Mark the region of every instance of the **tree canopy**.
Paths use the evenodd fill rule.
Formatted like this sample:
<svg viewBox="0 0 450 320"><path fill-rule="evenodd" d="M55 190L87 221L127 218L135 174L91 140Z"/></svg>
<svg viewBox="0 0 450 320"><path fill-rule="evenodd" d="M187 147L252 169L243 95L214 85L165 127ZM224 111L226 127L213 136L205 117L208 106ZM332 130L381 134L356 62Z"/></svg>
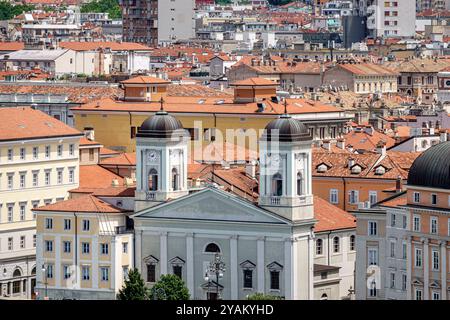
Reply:
<svg viewBox="0 0 450 320"><path fill-rule="evenodd" d="M150 295L150 299L161 300L189 300L190 297L189 292L183 280L176 275L172 274L168 274L166 275L162 275L159 281L152 287Z"/></svg>
<svg viewBox="0 0 450 320"><path fill-rule="evenodd" d="M261 293L255 293L247 296L247 300L283 300L283 298L278 296Z"/></svg>
<svg viewBox="0 0 450 320"><path fill-rule="evenodd" d="M146 286L145 283L137 269L133 269L129 271L128 276L123 287L119 292L117 296L119 300L149 300L149 290Z"/></svg>
<svg viewBox="0 0 450 320"><path fill-rule="evenodd" d="M32 5L14 5L9 2L5 1L0 1L0 20L7 20L11 19L20 14L34 10L36 8Z"/></svg>
<svg viewBox="0 0 450 320"><path fill-rule="evenodd" d="M109 18L116 19L118 19L122 17L121 10L118 0L94 0L94 1L84 4L81 6L80 11L83 13L93 12L98 13L109 13Z"/></svg>

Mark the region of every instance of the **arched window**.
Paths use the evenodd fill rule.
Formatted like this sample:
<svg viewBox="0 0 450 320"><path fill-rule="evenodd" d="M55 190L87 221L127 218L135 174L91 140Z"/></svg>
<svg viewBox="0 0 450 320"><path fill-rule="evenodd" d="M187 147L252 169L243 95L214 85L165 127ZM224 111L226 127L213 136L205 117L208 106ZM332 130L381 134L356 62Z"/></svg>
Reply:
<svg viewBox="0 0 450 320"><path fill-rule="evenodd" d="M36 267L33 267L32 272L31 270L31 275L35 275L36 273Z"/></svg>
<svg viewBox="0 0 450 320"><path fill-rule="evenodd" d="M13 277L21 277L21 273L20 269L15 269L15 271L13 273Z"/></svg>
<svg viewBox="0 0 450 320"><path fill-rule="evenodd" d="M323 300L328 300L328 297L326 293L324 293L322 294L320 299Z"/></svg>
<svg viewBox="0 0 450 320"><path fill-rule="evenodd" d="M148 190L150 191L154 191L158 190L158 173L156 169L152 168L149 173L148 178Z"/></svg>
<svg viewBox="0 0 450 320"><path fill-rule="evenodd" d="M173 190L178 190L180 189L179 184L179 177L178 170L175 168L173 168L172 171L172 186Z"/></svg>
<svg viewBox="0 0 450 320"><path fill-rule="evenodd" d="M350 251L354 251L355 249L355 235L351 235L350 238Z"/></svg>
<svg viewBox="0 0 450 320"><path fill-rule="evenodd" d="M334 253L338 253L340 250L340 238L336 236L336 237L333 238L333 251Z"/></svg>
<svg viewBox="0 0 450 320"><path fill-rule="evenodd" d="M273 176L272 181L272 195L275 196L281 196L283 192L282 182L282 178L281 174L277 173Z"/></svg>
<svg viewBox="0 0 450 320"><path fill-rule="evenodd" d="M220 253L221 251L218 245L214 243L209 243L205 248L205 252L210 253Z"/></svg>
<svg viewBox="0 0 450 320"><path fill-rule="evenodd" d="M316 242L316 255L321 255L323 251L323 241L322 239L318 239Z"/></svg>
<svg viewBox="0 0 450 320"><path fill-rule="evenodd" d="M301 172L298 172L297 175L297 195L302 195L303 193L303 177Z"/></svg>

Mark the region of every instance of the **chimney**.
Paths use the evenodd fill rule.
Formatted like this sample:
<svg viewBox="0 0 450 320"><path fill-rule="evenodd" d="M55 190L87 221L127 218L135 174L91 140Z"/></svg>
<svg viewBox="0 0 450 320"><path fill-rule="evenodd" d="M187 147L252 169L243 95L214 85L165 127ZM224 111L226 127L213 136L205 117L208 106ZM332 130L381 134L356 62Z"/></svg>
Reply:
<svg viewBox="0 0 450 320"><path fill-rule="evenodd" d="M255 160L249 161L251 162L246 163L245 168L245 172L248 177L255 179L256 177L256 170L257 162Z"/></svg>
<svg viewBox="0 0 450 320"><path fill-rule="evenodd" d="M331 144L330 140L323 140L323 142L322 147L328 151L331 151Z"/></svg>
<svg viewBox="0 0 450 320"><path fill-rule="evenodd" d="M379 154L384 155L386 154L386 144L385 142L380 140L377 144L376 148L376 152Z"/></svg>
<svg viewBox="0 0 450 320"><path fill-rule="evenodd" d="M84 130L84 134L87 139L91 141L94 141L95 137L94 132L94 128L90 127L85 127Z"/></svg>
<svg viewBox="0 0 450 320"><path fill-rule="evenodd" d="M345 150L345 139L343 138L339 138L341 139L337 139L336 146L341 149L344 150Z"/></svg>
<svg viewBox="0 0 450 320"><path fill-rule="evenodd" d="M351 168L355 163L355 159L351 157L349 157L348 160L348 167Z"/></svg>
<svg viewBox="0 0 450 320"><path fill-rule="evenodd" d="M398 193L402 191L402 180L401 176L398 176L396 180L396 192Z"/></svg>
<svg viewBox="0 0 450 320"><path fill-rule="evenodd" d="M374 129L373 128L371 125L366 125L364 128L364 132L366 132L368 134L372 136L373 134Z"/></svg>
<svg viewBox="0 0 450 320"><path fill-rule="evenodd" d="M347 145L347 149L349 152L353 152L353 150L354 150L352 145Z"/></svg>
<svg viewBox="0 0 450 320"><path fill-rule="evenodd" d="M115 187L119 187L119 182L117 178L114 178L112 181L112 186Z"/></svg>
<svg viewBox="0 0 450 320"><path fill-rule="evenodd" d="M449 141L449 132L448 134L446 129L442 129L444 130L441 130L440 135L440 142L444 142Z"/></svg>

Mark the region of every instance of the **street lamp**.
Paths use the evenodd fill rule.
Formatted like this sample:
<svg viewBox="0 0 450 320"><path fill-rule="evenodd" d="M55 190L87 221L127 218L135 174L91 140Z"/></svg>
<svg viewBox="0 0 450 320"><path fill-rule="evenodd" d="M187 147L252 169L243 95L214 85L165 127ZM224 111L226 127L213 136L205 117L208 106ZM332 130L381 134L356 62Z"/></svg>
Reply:
<svg viewBox="0 0 450 320"><path fill-rule="evenodd" d="M221 254L217 253L216 253L213 261L211 261L205 272L205 281L210 281L210 278L209 273L215 274L216 278L216 298L218 301L219 297L219 279L223 277L223 273L226 271L225 264L222 260Z"/></svg>
<svg viewBox="0 0 450 320"><path fill-rule="evenodd" d="M47 300L48 296L47 297L48 291L48 282L45 264L42 264L42 271L45 276L45 283L44 281L45 287L45 293L44 300Z"/></svg>

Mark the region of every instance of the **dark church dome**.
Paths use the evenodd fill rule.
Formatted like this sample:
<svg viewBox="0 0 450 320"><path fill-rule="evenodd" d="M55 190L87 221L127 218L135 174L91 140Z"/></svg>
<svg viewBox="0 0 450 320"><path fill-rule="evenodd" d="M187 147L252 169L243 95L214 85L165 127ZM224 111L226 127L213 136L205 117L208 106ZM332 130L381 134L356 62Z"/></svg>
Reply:
<svg viewBox="0 0 450 320"><path fill-rule="evenodd" d="M420 155L414 162L409 171L408 178L408 185L420 186L436 188L450 189L450 141L446 142L443 142L431 147Z"/></svg>
<svg viewBox="0 0 450 320"><path fill-rule="evenodd" d="M146 119L142 124L138 130L137 137L156 138L168 138L176 136L184 136L188 135L187 131L183 127L180 121L163 110L161 110L154 115Z"/></svg>
<svg viewBox="0 0 450 320"><path fill-rule="evenodd" d="M284 114L278 118L272 121L266 126L262 138L262 140L274 141L278 139L278 141L283 142L307 141L312 139L307 127L301 122L293 118L287 114Z"/></svg>

